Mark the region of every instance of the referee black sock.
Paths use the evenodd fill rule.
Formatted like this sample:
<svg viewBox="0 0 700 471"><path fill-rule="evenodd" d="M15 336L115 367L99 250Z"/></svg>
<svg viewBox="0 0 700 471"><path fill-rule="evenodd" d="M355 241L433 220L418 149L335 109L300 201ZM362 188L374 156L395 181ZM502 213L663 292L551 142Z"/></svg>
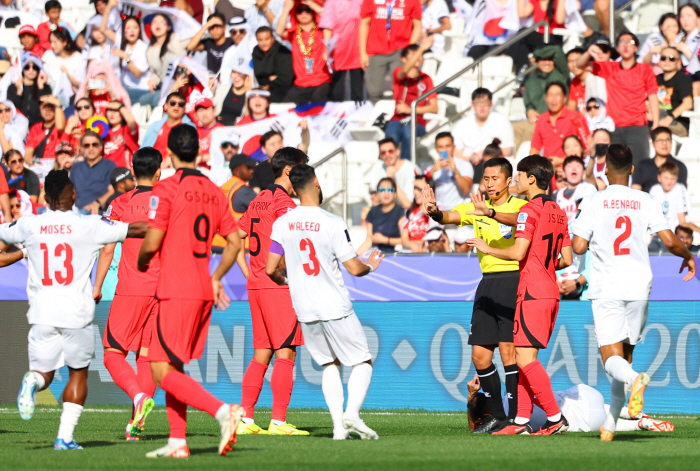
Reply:
<svg viewBox="0 0 700 471"><path fill-rule="evenodd" d="M503 406L501 394L501 380L493 362L490 366L482 370L477 369L477 373L479 377L481 388L488 399L492 412L492 416L500 420L505 420L506 418L505 412Z"/></svg>
<svg viewBox="0 0 700 471"><path fill-rule="evenodd" d="M508 416L509 419L514 419L517 414L517 396L519 377L518 368L516 364L504 366L505 376L506 394L508 398L509 411Z"/></svg>

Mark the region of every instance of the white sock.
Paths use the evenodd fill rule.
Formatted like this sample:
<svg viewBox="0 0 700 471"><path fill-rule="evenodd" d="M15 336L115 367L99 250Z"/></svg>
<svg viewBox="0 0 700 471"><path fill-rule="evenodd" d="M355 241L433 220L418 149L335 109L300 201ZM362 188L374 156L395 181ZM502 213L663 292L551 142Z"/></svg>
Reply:
<svg viewBox="0 0 700 471"><path fill-rule="evenodd" d="M353 367L348 382L348 400L346 410L346 414L352 418L359 418L359 413L367 394L371 381L373 370L372 366L368 363L361 363Z"/></svg>
<svg viewBox="0 0 700 471"><path fill-rule="evenodd" d="M168 440L168 444L172 449L176 449L184 446L187 444L185 439L169 438Z"/></svg>
<svg viewBox="0 0 700 471"><path fill-rule="evenodd" d="M286 421L281 421L273 419L272 418L271 422L278 426L282 426L286 424Z"/></svg>
<svg viewBox="0 0 700 471"><path fill-rule="evenodd" d="M547 420L551 422L558 422L561 418L561 413L559 413L554 416L547 416Z"/></svg>
<svg viewBox="0 0 700 471"><path fill-rule="evenodd" d="M252 425L255 423L254 419L245 417L243 417L242 420L246 425Z"/></svg>
<svg viewBox="0 0 700 471"><path fill-rule="evenodd" d="M613 379L611 383L610 404L605 423L604 428L609 431L614 432L616 431L616 425L626 398L624 391L624 383Z"/></svg>
<svg viewBox="0 0 700 471"><path fill-rule="evenodd" d="M134 398L133 403L135 408L138 404L138 403L140 400L144 395L144 393L138 393Z"/></svg>
<svg viewBox="0 0 700 471"><path fill-rule="evenodd" d="M514 419L514 423L517 425L524 425L528 423L529 423L530 419L521 417L517 417Z"/></svg>
<svg viewBox="0 0 700 471"><path fill-rule="evenodd" d="M215 417L218 421L225 419L229 411L229 404L223 403L217 411Z"/></svg>
<svg viewBox="0 0 700 471"><path fill-rule="evenodd" d="M74 403L64 402L63 405L59 428L57 438L62 439L67 443L73 442L73 434L83 411L83 406Z"/></svg>
<svg viewBox="0 0 700 471"><path fill-rule="evenodd" d="M44 377L44 376L39 373L35 372L32 372L36 378L37 384L36 391L40 391L45 389L46 387L46 383Z"/></svg>
<svg viewBox="0 0 700 471"><path fill-rule="evenodd" d="M322 375L322 390L330 413L334 428L334 432L344 430L342 422L344 399L344 393L340 370L340 366L333 364L323 366Z"/></svg>
<svg viewBox="0 0 700 471"><path fill-rule="evenodd" d="M623 358L619 356L611 356L605 363L605 371L616 380L622 383L631 384L637 376L639 374L634 371L629 363Z"/></svg>
<svg viewBox="0 0 700 471"><path fill-rule="evenodd" d="M639 420L630 420L619 418L616 423L616 432L634 431L643 430L638 426Z"/></svg>

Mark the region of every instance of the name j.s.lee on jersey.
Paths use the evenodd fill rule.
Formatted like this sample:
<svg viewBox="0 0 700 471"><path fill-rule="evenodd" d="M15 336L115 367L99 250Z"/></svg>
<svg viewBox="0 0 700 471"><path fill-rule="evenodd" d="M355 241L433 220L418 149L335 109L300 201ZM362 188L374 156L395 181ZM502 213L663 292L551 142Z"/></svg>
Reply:
<svg viewBox="0 0 700 471"><path fill-rule="evenodd" d="M549 216L548 221L549 223L560 224L566 224L567 222L567 218L565 214L548 213Z"/></svg>

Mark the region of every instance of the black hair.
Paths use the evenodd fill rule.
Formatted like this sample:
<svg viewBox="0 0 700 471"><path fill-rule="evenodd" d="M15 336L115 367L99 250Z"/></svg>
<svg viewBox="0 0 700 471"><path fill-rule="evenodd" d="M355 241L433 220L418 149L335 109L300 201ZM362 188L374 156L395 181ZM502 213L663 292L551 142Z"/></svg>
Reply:
<svg viewBox="0 0 700 471"><path fill-rule="evenodd" d="M686 4L680 7L678 11L678 18L680 18L681 11L686 7L690 7L699 18L700 16L700 8L696 5L692 3L686 3ZM680 21L678 21L679 23L679 28L680 26ZM673 13L668 13L671 14Z"/></svg>
<svg viewBox="0 0 700 471"><path fill-rule="evenodd" d="M484 393L478 392L475 396L474 402L470 410L471 413L474 420L484 420L488 415L489 417L491 411L488 399Z"/></svg>
<svg viewBox="0 0 700 471"><path fill-rule="evenodd" d="M396 148L398 148L398 146L394 138L392 137L386 137L378 141L378 146L380 147L385 144L390 143Z"/></svg>
<svg viewBox="0 0 700 471"><path fill-rule="evenodd" d="M435 140L436 144L438 140L445 138L450 138L452 143L454 143L454 138L451 132L445 131L438 133L435 138Z"/></svg>
<svg viewBox="0 0 700 471"><path fill-rule="evenodd" d="M547 190L554 175L554 170L552 164L547 158L537 155L530 155L521 160L518 164L517 168L518 172L522 172L526 173L527 177L534 176L536 180L537 187L542 190Z"/></svg>
<svg viewBox="0 0 700 471"><path fill-rule="evenodd" d="M171 19L166 15L162 13L158 13L153 16L153 20L156 16L160 16L164 18L170 27L167 31L166 34L165 40L162 45L158 56L162 59L167 52L168 48L173 32L173 25ZM150 45L153 46L158 39L153 34L150 41Z"/></svg>
<svg viewBox="0 0 700 471"><path fill-rule="evenodd" d="M575 157L579 157L579 158L583 159L583 154L585 151L583 144L580 138L576 135L571 134L565 137L562 142L563 142L562 148L564 147L567 140L570 139L575 139L579 145L580 145L582 150L580 155L575 155Z"/></svg>
<svg viewBox="0 0 700 471"><path fill-rule="evenodd" d="M486 88L482 87L480 87L475 89L472 93L471 97L473 102L477 97L484 95L490 100L488 101L492 101L492 92Z"/></svg>
<svg viewBox="0 0 700 471"><path fill-rule="evenodd" d="M494 138L492 142L485 147L482 153L484 159L486 160L487 156L490 160L492 158L503 157L503 153L500 147L501 142L499 138ZM512 174L512 165L511 167L511 176Z"/></svg>
<svg viewBox="0 0 700 471"><path fill-rule="evenodd" d="M659 126L651 131L650 133L650 137L653 143L656 140L660 134L668 134L670 137L672 134L671 130L667 127Z"/></svg>
<svg viewBox="0 0 700 471"><path fill-rule="evenodd" d="M53 35L59 40L66 43L65 50L70 53L80 51L72 38L68 29L60 26L58 26L55 30L51 31L49 36Z"/></svg>
<svg viewBox="0 0 700 471"><path fill-rule="evenodd" d="M383 177L385 178L380 179L378 183L377 184L377 191L379 191L378 189L383 182L389 182L395 190L397 187L396 181L392 178L388 177Z"/></svg>
<svg viewBox="0 0 700 471"><path fill-rule="evenodd" d="M161 166L162 160L162 156L160 152L154 148L146 146L148 147L142 147L135 152L133 156L132 163L134 175L138 179L152 179L156 172Z"/></svg>
<svg viewBox="0 0 700 471"><path fill-rule="evenodd" d="M608 148L606 159L606 165L609 170L618 173L625 173L630 171L633 164L633 158L631 150L626 145L620 144L611 144Z"/></svg>
<svg viewBox="0 0 700 471"><path fill-rule="evenodd" d="M54 9L52 8L57 8L62 11L62 6L60 2L56 0L50 0L45 3L45 13L47 13L48 15L49 10Z"/></svg>
<svg viewBox="0 0 700 471"><path fill-rule="evenodd" d="M107 108L105 111L105 118L106 116L107 111L115 111L119 112L121 119L120 123L122 126L126 125L126 121L123 116L119 110L112 110ZM110 103L117 103L121 104L121 101L117 100L111 100Z"/></svg>
<svg viewBox="0 0 700 471"><path fill-rule="evenodd" d="M429 187L434 188L434 182L432 178L424 174L415 175L414 181L419 180L424 180ZM410 218L411 215L415 209L421 205L416 202L415 197L410 207L406 211L406 218Z"/></svg>
<svg viewBox="0 0 700 471"><path fill-rule="evenodd" d="M578 163L585 169L585 165L583 160L581 157L577 156L569 156L564 159L562 166L562 168L565 168L568 164L573 163L573 162Z"/></svg>
<svg viewBox="0 0 700 471"><path fill-rule="evenodd" d="M410 53L408 52L414 52L418 50L419 46L416 44L412 44L402 49L400 57L403 58L408 57L406 56Z"/></svg>
<svg viewBox="0 0 700 471"><path fill-rule="evenodd" d="M693 230L689 228L679 225L675 228L674 232L677 236L679 231L683 232L688 235L692 237L693 235Z"/></svg>
<svg viewBox="0 0 700 471"><path fill-rule="evenodd" d="M597 98L593 97L592 97L588 99L586 103L587 105L592 102L598 103L596 102L598 102Z"/></svg>
<svg viewBox="0 0 700 471"><path fill-rule="evenodd" d="M294 167L301 164L308 164L308 156L302 151L293 147L283 147L275 153L270 162L271 168L276 179L283 175L284 169L286 166Z"/></svg>
<svg viewBox="0 0 700 471"><path fill-rule="evenodd" d="M566 54L567 60L570 54L577 53L582 54L586 52L586 50L580 47L575 47L567 52Z"/></svg>
<svg viewBox="0 0 700 471"><path fill-rule="evenodd" d="M215 11L215 12L208 16L207 21L213 18L219 18L222 22L223 25L226 29L227 25L227 22L225 16L221 13L217 11Z"/></svg>
<svg viewBox="0 0 700 471"><path fill-rule="evenodd" d="M139 31L141 31L141 24L140 19L133 16L129 15L122 21L121 38L121 42L120 49L125 52L127 47L128 43L126 36L125 31L126 26L129 21L135 21L139 27ZM120 59L119 63L122 68L124 64L124 59Z"/></svg>
<svg viewBox="0 0 700 471"><path fill-rule="evenodd" d="M640 43L638 38L634 33L627 31L622 31L618 36L616 42L616 46L618 46L620 41L622 37L626 35L630 37L634 42L634 46L635 45L640 48Z"/></svg>
<svg viewBox="0 0 700 471"><path fill-rule="evenodd" d="M662 25L664 24L666 20L670 18L671 19L675 20L680 32L681 28L679 20L679 19L676 15L676 14L668 12L660 16L658 23L659 30L661 30ZM680 11L679 9L679 13L680 15Z"/></svg>
<svg viewBox="0 0 700 471"><path fill-rule="evenodd" d="M68 171L63 169L61 170L51 170L45 178L44 188L47 201L51 204L58 204L61 195L67 186L72 186Z"/></svg>
<svg viewBox="0 0 700 471"><path fill-rule="evenodd" d="M256 36L261 33L265 33L266 32L274 36L273 34L273 30L270 27L266 26L262 26L258 28L255 33Z"/></svg>
<svg viewBox="0 0 700 471"><path fill-rule="evenodd" d="M289 175L290 181L294 190L297 194L313 181L316 176L313 166L303 163L294 166L290 171Z"/></svg>
<svg viewBox="0 0 700 471"><path fill-rule="evenodd" d="M93 102L89 97L85 96L76 101L74 105L76 106L82 101L87 101L91 108L92 108L93 112L95 111L95 107Z"/></svg>
<svg viewBox="0 0 700 471"><path fill-rule="evenodd" d="M12 155L16 154L20 156L23 159L22 153L15 149L10 149L3 155L3 159L8 166L9 166L9 161Z"/></svg>
<svg viewBox="0 0 700 471"><path fill-rule="evenodd" d="M168 137L167 146L182 162L190 163L195 161L199 151L199 139L197 131L193 126L186 124L180 124L172 128Z"/></svg>
<svg viewBox="0 0 700 471"><path fill-rule="evenodd" d="M562 82L558 81L553 81L548 84L547 85L545 89L545 93L548 93L549 89L555 86L560 88L564 96L566 97L567 92L565 86Z"/></svg>
<svg viewBox="0 0 700 471"><path fill-rule="evenodd" d="M610 132L606 129L602 128L599 128L592 132L592 137L596 135L595 134L599 132L603 132L607 134L609 139L612 140L612 136Z"/></svg>
<svg viewBox="0 0 700 471"><path fill-rule="evenodd" d="M171 92L171 93L167 95L165 103L167 104L172 97L178 97L185 101L186 101L186 97L181 93L176 91L177 92Z"/></svg>
<svg viewBox="0 0 700 471"><path fill-rule="evenodd" d="M269 140L276 135L278 135L282 138L282 134L278 131L274 130L270 130L263 134L260 138L260 147L264 147Z"/></svg>
<svg viewBox="0 0 700 471"><path fill-rule="evenodd" d="M94 131L89 129L84 132L83 136L81 136L80 141L81 146L82 146L85 138L88 137L93 137L97 139L100 143L100 145L104 145L104 142L102 137Z"/></svg>
<svg viewBox="0 0 700 471"><path fill-rule="evenodd" d="M512 178L513 169L511 164L506 158L500 157L495 157L490 159L484 163L484 170L487 168L498 167L503 174L504 174L506 178Z"/></svg>

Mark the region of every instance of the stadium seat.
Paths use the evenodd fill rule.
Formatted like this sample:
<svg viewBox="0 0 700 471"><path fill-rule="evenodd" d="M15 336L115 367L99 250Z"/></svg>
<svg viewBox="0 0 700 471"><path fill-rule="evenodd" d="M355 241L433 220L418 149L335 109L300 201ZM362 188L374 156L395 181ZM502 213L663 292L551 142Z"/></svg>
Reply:
<svg viewBox="0 0 700 471"><path fill-rule="evenodd" d="M7 49L10 56L14 57L19 54L23 47L19 39L18 33L19 29L17 28L5 29L7 28L0 28L0 34L2 38L2 45Z"/></svg>
<svg viewBox="0 0 700 471"><path fill-rule="evenodd" d="M431 52L430 52L423 55L424 60L421 71L427 75L433 80L434 84L439 83L435 81L437 77L437 70L441 62L441 58L438 58L438 56Z"/></svg>
<svg viewBox="0 0 700 471"><path fill-rule="evenodd" d="M517 151L514 163L513 162L514 167L524 158L528 156L530 151L531 145L531 141L527 141L522 143L521 143L520 147L517 150Z"/></svg>
<svg viewBox="0 0 700 471"><path fill-rule="evenodd" d="M435 83L436 85L451 77L453 75L462 70L474 62L472 58L466 57L454 57L441 63L438 69ZM465 80L465 75L454 80L446 85L450 87L459 89Z"/></svg>
<svg viewBox="0 0 700 471"><path fill-rule="evenodd" d="M341 146L336 142L312 141L309 147L308 153L309 159L309 163L313 166L317 162L324 158L336 150Z"/></svg>

